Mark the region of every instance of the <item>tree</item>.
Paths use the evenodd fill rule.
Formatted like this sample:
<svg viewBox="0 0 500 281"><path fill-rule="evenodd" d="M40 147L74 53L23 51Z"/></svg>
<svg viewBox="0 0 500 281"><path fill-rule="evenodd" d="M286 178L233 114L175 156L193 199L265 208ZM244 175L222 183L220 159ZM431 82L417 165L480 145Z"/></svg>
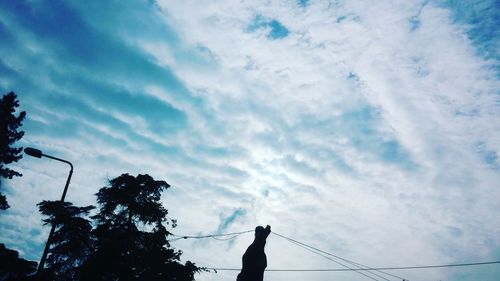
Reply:
<svg viewBox="0 0 500 281"><path fill-rule="evenodd" d="M20 112L18 116L13 115L19 105L16 94L13 92L4 95L0 100L0 188L2 183L1 178L11 179L15 176L22 176L19 172L13 170L5 166L14 162L16 162L22 158L22 147L13 147L13 144L18 141L23 137L24 133L23 131L18 131L18 129L21 125L26 115L24 111ZM0 210L4 210L10 207L9 206L5 196L0 193Z"/></svg>
<svg viewBox="0 0 500 281"><path fill-rule="evenodd" d="M18 252L14 250L7 249L4 244L0 244L0 280L16 281L27 280L29 275L34 273L36 269L37 263L20 258Z"/></svg>
<svg viewBox="0 0 500 281"><path fill-rule="evenodd" d="M40 212L49 218L43 220L46 225L55 225L56 229L52 238L51 244L47 261L47 268L44 272L44 279L66 281L77 280L80 268L92 251L92 238L91 234L92 226L90 221L86 217L90 211L95 208L93 206L79 207L73 206L71 202L51 201L43 201L38 204Z"/></svg>
<svg viewBox="0 0 500 281"><path fill-rule="evenodd" d="M168 211L160 204L161 193L170 186L164 181L157 181L148 175L131 176L126 173L108 182L110 186L102 187L96 195L99 206L97 214L92 216L93 224L87 217L94 206L78 207L69 202L53 201L44 201L38 204L41 213L45 216L44 223L54 225L55 231L52 237L47 260L47 268L39 275L35 275L36 264L19 258L17 252L7 249L0 243L0 280L34 280L38 281L53 280L96 280L133 281L137 280L160 281L193 281L195 273L205 270L188 261L184 264L180 264L181 251L171 248L167 238L169 234L166 225L176 226L176 221L167 217Z"/></svg>
<svg viewBox="0 0 500 281"><path fill-rule="evenodd" d="M108 186L101 188L97 194L97 201L100 207L97 214L91 218L95 219L96 227L93 231L95 239L95 249L83 267L81 280L149 280L153 281L157 280L170 281L168 280L189 281L194 280L194 274L202 270L189 261L184 264L179 263L182 252L171 248L167 240L168 232L165 225L176 225L175 221L167 217L168 211L160 204L161 193L168 188L169 184L164 181L157 181L148 175L139 175L135 177L128 174L124 174L110 181Z"/></svg>
<svg viewBox="0 0 500 281"><path fill-rule="evenodd" d="M14 143L22 138L25 132L21 131L17 131L26 115L24 111L15 116L16 109L19 105L16 94L12 92L4 95L0 100L0 210L4 210L10 207L5 196L1 193L2 179L11 179L15 176L21 176L20 173L5 166L15 162L22 158L22 148L13 147ZM0 280L26 280L29 274L33 274L36 269L37 263L20 258L17 251L6 248L4 244L0 244Z"/></svg>

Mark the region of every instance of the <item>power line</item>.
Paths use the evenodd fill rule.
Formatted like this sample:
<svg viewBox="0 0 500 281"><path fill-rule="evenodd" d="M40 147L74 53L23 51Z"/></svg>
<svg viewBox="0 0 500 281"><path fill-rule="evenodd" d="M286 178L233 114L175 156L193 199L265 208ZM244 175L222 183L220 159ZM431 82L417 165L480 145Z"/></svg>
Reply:
<svg viewBox="0 0 500 281"><path fill-rule="evenodd" d="M417 266L392 267L382 267L366 268L354 269L359 271L380 270L402 270L419 269L440 268L455 267L474 266L487 265L500 264L500 261L488 261L486 262L465 263L455 264L429 265ZM266 271L275 272L334 272L353 271L352 269L342 268L336 268L332 269L266 269ZM237 268L205 268L209 270L224 271L238 271L242 269Z"/></svg>
<svg viewBox="0 0 500 281"><path fill-rule="evenodd" d="M350 267L334 259L333 258L315 250L304 246L300 244L296 243L292 241L288 241L304 249L320 256L324 258L334 262L348 269L356 270L356 272L360 274L364 275L363 273L359 272L357 272L359 269L364 268L354 263L352 263L355 267L356 265L356 269ZM381 278L387 281L391 281L385 277L379 275L373 272L369 271L367 273L371 274L379 278ZM367 276L368 277L370 278L371 277Z"/></svg>
<svg viewBox="0 0 500 281"><path fill-rule="evenodd" d="M313 249L311 249L300 244L296 243L292 241L288 241L306 250L316 254L324 258L334 262L350 270L355 271L360 274L365 276L373 280L379 280L375 278L365 274L366 273L360 272L357 271L359 270L350 267L338 261L334 260L334 259L319 252ZM391 281L388 279L383 277L376 274L374 274L374 275L383 279L387 281ZM370 273L372 272L367 272Z"/></svg>
<svg viewBox="0 0 500 281"><path fill-rule="evenodd" d="M266 271L273 272L334 272L357 271L376 271L401 279L408 280L401 277L384 272L381 270L402 270L419 269L442 268L455 267L476 266L500 264L500 260L496 261L475 262L469 263L446 264L414 266L388 267L368 267L363 265L338 256L324 251L311 246L291 238L282 235L275 232L272 233L316 254L334 261L334 260L326 256L331 256L357 266L358 268L351 268L342 264L341 265L347 268L319 269L266 269ZM228 240L233 239L240 235L255 231L253 230L246 230L248 231L220 234L200 235L196 236L188 235L183 236L170 233L170 235L177 237L166 241L171 242L183 239L200 239L211 238L219 240ZM240 271L240 268L228 268L204 267L209 270L222 271ZM219 237L229 237L227 238L217 238ZM337 260L335 262L340 264ZM370 276L367 277L374 279Z"/></svg>
<svg viewBox="0 0 500 281"><path fill-rule="evenodd" d="M233 233L219 234L201 235L197 236L186 235L182 236L171 233L172 236L177 237L172 239L168 240L168 242L172 242L177 241L183 239L199 239L212 238L218 240L230 240L235 238L240 235L255 231L253 230L249 230L247 231L237 232ZM357 272L355 268L352 268L344 264L329 257L327 257L319 253L313 251L314 253L319 254L324 257L348 269L351 269L362 275L375 281L379 281L379 280L362 272ZM311 250L301 245L302 243L275 233L273 233L286 239L293 243L295 243L299 246L311 251ZM371 272L368 272L387 281L391 281L388 279ZM229 237L227 238L217 238L219 237Z"/></svg>
<svg viewBox="0 0 500 281"><path fill-rule="evenodd" d="M237 236L251 232L255 231L253 230L249 230L245 231L239 232L220 234L200 235L196 236L184 235L184 236L171 233L169 234L175 237L177 237L169 240L166 241L171 242L172 242L183 239L202 239L211 238L219 240L228 240L236 238ZM217 238L220 237L226 237L229 236L233 236L229 238Z"/></svg>
<svg viewBox="0 0 500 281"><path fill-rule="evenodd" d="M372 270L372 268L338 256L321 250L296 240L277 233L273 232L273 234L285 239L290 242L309 251L321 256L322 257L332 261L354 271L358 273L367 276L361 272L358 272L358 269L368 269ZM354 269L341 263L337 261L328 256L331 256L346 262L357 267ZM389 276L404 280L406 280L405 278L378 270L373 269L373 270ZM373 275L379 278L381 278L387 281L391 281L389 279L374 272L368 270L368 273ZM366 277L373 279L369 276Z"/></svg>
<svg viewBox="0 0 500 281"><path fill-rule="evenodd" d="M379 272L386 275L400 279L406 280L407 279L399 276L384 272L380 270L369 267L364 265L341 257L327 252L301 242L296 240L274 232L272 232L273 234L278 236L304 248L313 250L315 250L311 252L317 251L314 253L319 254L319 253L324 254L320 256L327 258L324 255L332 256L333 257L349 263L357 267L357 269L352 269L356 271L360 269L367 270L372 274L387 281L388 279L370 271L371 270ZM339 262L329 258L328 259L333 261L339 264Z"/></svg>

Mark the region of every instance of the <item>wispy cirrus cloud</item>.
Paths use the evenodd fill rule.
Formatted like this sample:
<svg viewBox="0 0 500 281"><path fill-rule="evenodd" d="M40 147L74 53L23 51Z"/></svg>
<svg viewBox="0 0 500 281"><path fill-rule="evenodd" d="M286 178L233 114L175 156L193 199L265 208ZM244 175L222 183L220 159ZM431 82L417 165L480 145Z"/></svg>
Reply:
<svg viewBox="0 0 500 281"><path fill-rule="evenodd" d="M93 203L93 195L108 179L123 173L149 173L174 185L164 198L172 217L179 219L179 233L205 233L209 231L240 231L254 228L258 224L270 224L276 231L369 265L398 265L494 259L499 246L497 217L500 210L495 184L498 180L499 128L497 55L494 2L405 1L401 2L294 1L258 2L191 1L132 1L127 3L42 1L13 1L0 4L0 78L0 90L16 90L28 115L23 143L74 160L76 168L69 199L78 204ZM22 251L26 258L37 258L46 233L41 229L34 205L42 199L58 198L58 182L65 177L65 171L55 163L26 158L16 166L25 176L9 183L9 197L13 207L2 217L2 240ZM222 247L219 240L205 243L177 242L187 258L206 266L236 266L252 235L237 238L232 247ZM267 246L269 267L334 267L330 262L307 254L272 236ZM432 270L425 273L410 270L405 277L430 280L476 276L473 271L460 277L449 271ZM199 275L199 280L234 280L233 273ZM331 280L331 274L305 275L294 275L295 279ZM270 272L272 280L289 280L289 276ZM353 273L335 276L341 280L352 280ZM482 11L483 20L470 11ZM29 223L16 224L29 216Z"/></svg>

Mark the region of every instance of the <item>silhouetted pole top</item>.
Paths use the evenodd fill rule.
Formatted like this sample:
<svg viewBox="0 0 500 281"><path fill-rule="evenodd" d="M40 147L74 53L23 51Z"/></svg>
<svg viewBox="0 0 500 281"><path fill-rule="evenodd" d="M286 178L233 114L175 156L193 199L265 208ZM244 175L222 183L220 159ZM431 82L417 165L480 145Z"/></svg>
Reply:
<svg viewBox="0 0 500 281"><path fill-rule="evenodd" d="M271 231L271 227L267 224L266 228L258 225L255 229L255 237L253 242L247 249L242 258L242 269L240 273L237 278L237 281L263 281L264 272L267 265L267 258L264 251L266 240L269 235Z"/></svg>

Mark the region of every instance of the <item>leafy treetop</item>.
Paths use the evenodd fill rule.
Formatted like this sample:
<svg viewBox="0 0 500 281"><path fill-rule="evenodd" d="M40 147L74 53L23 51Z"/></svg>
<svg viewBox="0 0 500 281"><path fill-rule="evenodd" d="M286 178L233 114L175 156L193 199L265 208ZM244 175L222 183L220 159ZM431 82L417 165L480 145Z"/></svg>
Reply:
<svg viewBox="0 0 500 281"><path fill-rule="evenodd" d="M22 138L25 132L18 130L25 118L26 114L24 111L20 112L16 117L14 113L19 105L19 101L17 99L17 95L13 92L4 95L0 100L0 188L1 186L1 178L11 179L15 176L21 176L20 173L5 166L7 165L16 162L22 158L22 147L13 147L14 143ZM5 196L0 193L0 210L4 210L10 207L9 206Z"/></svg>

